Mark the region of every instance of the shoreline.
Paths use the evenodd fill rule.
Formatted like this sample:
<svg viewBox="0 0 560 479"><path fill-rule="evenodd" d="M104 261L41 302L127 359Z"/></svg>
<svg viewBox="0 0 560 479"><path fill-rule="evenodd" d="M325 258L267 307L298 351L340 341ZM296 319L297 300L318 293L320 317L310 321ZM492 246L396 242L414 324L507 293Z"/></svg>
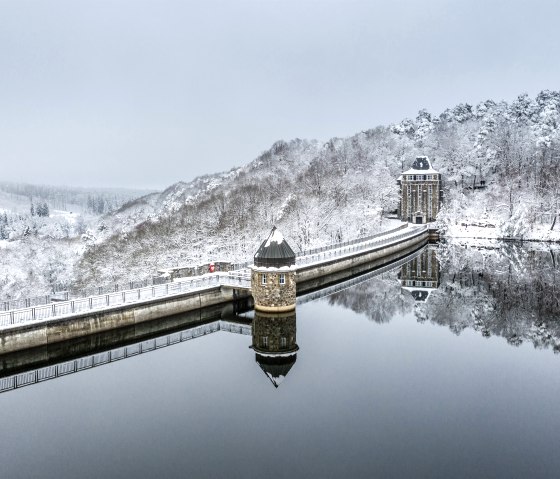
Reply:
<svg viewBox="0 0 560 479"><path fill-rule="evenodd" d="M517 242L521 243L528 242L537 243L541 243L560 244L560 239L555 240L549 239L539 239L531 238L527 239L523 238L501 237L492 237L470 236L448 236L444 234L440 233L441 239L446 240L466 239L479 240L501 241L506 242Z"/></svg>

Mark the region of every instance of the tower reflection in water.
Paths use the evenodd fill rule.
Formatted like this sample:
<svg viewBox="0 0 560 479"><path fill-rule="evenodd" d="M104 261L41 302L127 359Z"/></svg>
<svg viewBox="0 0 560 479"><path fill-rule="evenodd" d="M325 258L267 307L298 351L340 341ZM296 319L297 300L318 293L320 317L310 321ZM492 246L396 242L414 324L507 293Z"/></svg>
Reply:
<svg viewBox="0 0 560 479"><path fill-rule="evenodd" d="M255 360L276 388L283 381L296 361L299 347L296 343L296 312L293 310L285 313L266 313L255 311L252 327L252 348L255 353Z"/></svg>
<svg viewBox="0 0 560 479"><path fill-rule="evenodd" d="M419 302L427 302L431 292L438 288L440 284L440 270L435 248L427 247L421 254L402 266L399 275L402 289L409 291L415 300Z"/></svg>

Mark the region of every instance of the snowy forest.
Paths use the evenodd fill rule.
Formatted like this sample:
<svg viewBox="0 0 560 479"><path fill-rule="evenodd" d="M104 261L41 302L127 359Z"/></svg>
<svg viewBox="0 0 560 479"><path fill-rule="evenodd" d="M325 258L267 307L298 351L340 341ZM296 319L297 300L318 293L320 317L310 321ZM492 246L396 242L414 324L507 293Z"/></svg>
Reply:
<svg viewBox="0 0 560 479"><path fill-rule="evenodd" d="M416 155L428 155L434 168L442 173L444 184L444 206L438 217L438 227L451 239L461 225L478 225L497 238L560 240L558 216L560 173L560 92L544 91L532 98L524 93L512 102L487 100L476 105L460 104L437 115L422 109L414 119L405 119L398 124L376 127L345 138L334 138L324 143L312 140L278 141L247 165L226 172L204 176L187 183L179 181L164 191L110 203L106 197L102 206L85 192L80 201L82 212L92 214L86 221L76 220L70 229L54 233L42 223L52 218L54 209L63 206L36 193L35 216L29 209L24 217L29 229L13 226L21 223L18 214L0 202L0 208L5 216L0 264L0 299L46 294L59 284L88 287L151 277L160 268L222 260L245 261L251 258L263 237L274 224L278 227L296 250L350 239L388 229L395 224L394 214L398 201L397 176L409 168ZM49 217L37 216L37 204L49 206Z"/></svg>

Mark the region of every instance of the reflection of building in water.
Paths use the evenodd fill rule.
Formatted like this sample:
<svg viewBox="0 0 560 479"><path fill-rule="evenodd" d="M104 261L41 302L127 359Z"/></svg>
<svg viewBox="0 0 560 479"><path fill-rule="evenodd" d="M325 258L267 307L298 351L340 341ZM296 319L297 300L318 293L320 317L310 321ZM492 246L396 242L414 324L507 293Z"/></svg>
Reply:
<svg viewBox="0 0 560 479"><path fill-rule="evenodd" d="M421 254L409 262L402 266L399 275L401 283L402 289L409 291L416 301L425 302L433 290L438 288L440 283L439 266L435 249L431 248L426 248Z"/></svg>
<svg viewBox="0 0 560 479"><path fill-rule="evenodd" d="M295 310L288 313L278 313L274 314L255 311L255 315L252 326L252 336L253 340L252 347L255 352L255 357L256 361L276 388L283 381L294 364L295 364L299 347L296 343L296 317Z"/></svg>

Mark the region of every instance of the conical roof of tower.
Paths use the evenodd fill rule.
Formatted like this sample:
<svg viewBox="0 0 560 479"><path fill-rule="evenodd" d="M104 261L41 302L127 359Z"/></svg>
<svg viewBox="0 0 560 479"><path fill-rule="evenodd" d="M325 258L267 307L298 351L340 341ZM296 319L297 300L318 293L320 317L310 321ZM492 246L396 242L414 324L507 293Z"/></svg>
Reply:
<svg viewBox="0 0 560 479"><path fill-rule="evenodd" d="M297 358L297 354L282 356L261 355L257 353L255 357L256 361L272 383L277 388L283 381L292 367L295 363Z"/></svg>
<svg viewBox="0 0 560 479"><path fill-rule="evenodd" d="M254 262L255 266L268 267L281 267L294 265L296 256L294 252L277 228L274 226L266 240L262 243L254 256Z"/></svg>

